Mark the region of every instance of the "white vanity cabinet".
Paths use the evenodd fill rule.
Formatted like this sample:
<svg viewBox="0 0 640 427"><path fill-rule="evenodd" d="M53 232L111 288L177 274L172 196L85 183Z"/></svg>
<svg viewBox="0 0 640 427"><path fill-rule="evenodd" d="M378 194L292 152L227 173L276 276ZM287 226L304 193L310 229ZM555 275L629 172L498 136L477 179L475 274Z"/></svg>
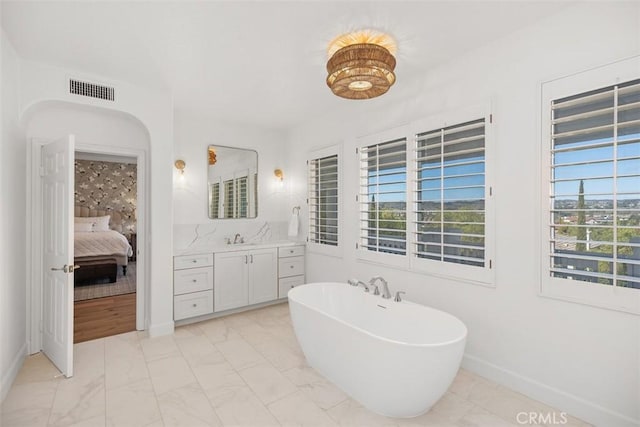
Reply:
<svg viewBox="0 0 640 427"><path fill-rule="evenodd" d="M214 275L215 291L214 289L215 313L231 309L278 299L278 248L266 248L251 250L214 253L214 260L215 268Z"/></svg>
<svg viewBox="0 0 640 427"><path fill-rule="evenodd" d="M214 280L213 267L213 254L200 254L198 255L178 256L174 257L174 319L178 320L205 315L213 313L214 302L213 297L213 284Z"/></svg>
<svg viewBox="0 0 640 427"><path fill-rule="evenodd" d="M305 283L305 259L304 255L305 251L305 247L301 245L299 246L278 247L278 298L286 298L288 291L296 286L301 285Z"/></svg>

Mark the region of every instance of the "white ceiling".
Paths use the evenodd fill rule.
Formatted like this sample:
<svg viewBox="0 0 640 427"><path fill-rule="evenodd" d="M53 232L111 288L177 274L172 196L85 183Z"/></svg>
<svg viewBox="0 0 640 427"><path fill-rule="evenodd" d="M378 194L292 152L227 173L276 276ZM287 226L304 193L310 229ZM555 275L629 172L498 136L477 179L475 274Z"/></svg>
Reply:
<svg viewBox="0 0 640 427"><path fill-rule="evenodd" d="M2 26L19 54L25 58L152 87L169 89L174 95L175 108L228 121L283 129L330 110L343 110L347 114L357 109L360 103L388 102L393 92L433 67L556 12L559 3L537 1L497 2L475 1L311 2L307 1L201 2L58 2L2 1ZM397 83L388 94L374 100L350 101L335 97L325 85L326 47L333 37L347 31L371 27L388 32L398 40L397 67Z"/></svg>

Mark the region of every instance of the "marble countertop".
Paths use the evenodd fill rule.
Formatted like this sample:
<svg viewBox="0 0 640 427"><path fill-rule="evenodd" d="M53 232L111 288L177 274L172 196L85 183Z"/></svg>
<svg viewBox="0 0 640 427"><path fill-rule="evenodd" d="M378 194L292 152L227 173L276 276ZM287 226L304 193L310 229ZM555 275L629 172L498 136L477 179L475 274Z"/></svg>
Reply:
<svg viewBox="0 0 640 427"><path fill-rule="evenodd" d="M174 256L193 255L207 253L215 253L228 252L243 251L259 249L305 245L304 242L285 240L278 240L280 241L260 242L255 242L236 244L223 244L192 247L182 249L174 248Z"/></svg>

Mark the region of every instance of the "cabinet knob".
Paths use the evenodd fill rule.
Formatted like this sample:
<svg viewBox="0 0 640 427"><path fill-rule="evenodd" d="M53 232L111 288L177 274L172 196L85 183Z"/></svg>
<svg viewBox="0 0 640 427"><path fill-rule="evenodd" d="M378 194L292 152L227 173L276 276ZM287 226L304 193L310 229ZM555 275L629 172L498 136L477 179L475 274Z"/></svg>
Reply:
<svg viewBox="0 0 640 427"><path fill-rule="evenodd" d="M198 281L195 279L193 279L192 282L195 283Z"/></svg>
<svg viewBox="0 0 640 427"><path fill-rule="evenodd" d="M193 259L195 260L192 260L192 263L197 263L197 260Z"/></svg>
<svg viewBox="0 0 640 427"><path fill-rule="evenodd" d="M293 269L294 267L295 266L291 265L290 268Z"/></svg>
<svg viewBox="0 0 640 427"><path fill-rule="evenodd" d="M193 302L192 307L197 307L197 305L198 304L194 303Z"/></svg>

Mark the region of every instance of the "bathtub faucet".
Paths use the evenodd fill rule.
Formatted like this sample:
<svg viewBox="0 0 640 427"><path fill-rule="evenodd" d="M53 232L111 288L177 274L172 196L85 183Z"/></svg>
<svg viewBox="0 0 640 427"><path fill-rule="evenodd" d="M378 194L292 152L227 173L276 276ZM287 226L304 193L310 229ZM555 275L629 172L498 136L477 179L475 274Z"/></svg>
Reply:
<svg viewBox="0 0 640 427"><path fill-rule="evenodd" d="M373 284L374 286L376 281L380 281L382 286L382 298L386 299L390 299L391 298L391 294L389 290L387 281L383 278L381 276L377 276L373 278L372 278L369 283L373 286Z"/></svg>
<svg viewBox="0 0 640 427"><path fill-rule="evenodd" d="M348 282L349 285L356 287L363 286L365 292L369 292L370 290L368 285L364 282L360 280L354 279L349 279Z"/></svg>
<svg viewBox="0 0 640 427"><path fill-rule="evenodd" d="M370 290L368 286L365 282L359 280L356 285L356 286L360 286L361 285L364 289L365 292L369 292Z"/></svg>

